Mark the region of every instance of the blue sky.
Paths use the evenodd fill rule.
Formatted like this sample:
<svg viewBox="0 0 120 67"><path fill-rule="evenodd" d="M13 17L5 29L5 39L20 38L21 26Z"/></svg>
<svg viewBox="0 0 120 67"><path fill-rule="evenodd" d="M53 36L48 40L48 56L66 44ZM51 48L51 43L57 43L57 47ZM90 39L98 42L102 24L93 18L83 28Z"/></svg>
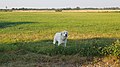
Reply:
<svg viewBox="0 0 120 67"><path fill-rule="evenodd" d="M8 8L18 8L16 7L20 8L22 7L29 8L57 8L72 7L77 7L78 6L84 8L85 7L89 8L87 7L120 7L120 0L0 0L0 8L5 8L5 6L8 6Z"/></svg>

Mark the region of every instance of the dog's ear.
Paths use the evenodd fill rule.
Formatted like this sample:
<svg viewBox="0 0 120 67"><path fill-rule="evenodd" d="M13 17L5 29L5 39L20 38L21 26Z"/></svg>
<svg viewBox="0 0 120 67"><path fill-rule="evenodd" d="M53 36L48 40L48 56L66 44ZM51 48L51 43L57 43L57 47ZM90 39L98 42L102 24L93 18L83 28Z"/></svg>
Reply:
<svg viewBox="0 0 120 67"><path fill-rule="evenodd" d="M61 35L62 37L62 32Z"/></svg>

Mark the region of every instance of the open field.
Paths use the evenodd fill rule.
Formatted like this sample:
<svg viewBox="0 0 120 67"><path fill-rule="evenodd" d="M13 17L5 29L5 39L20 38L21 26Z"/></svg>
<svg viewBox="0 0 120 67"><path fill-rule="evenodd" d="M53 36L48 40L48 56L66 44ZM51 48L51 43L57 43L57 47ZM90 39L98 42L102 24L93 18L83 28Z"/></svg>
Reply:
<svg viewBox="0 0 120 67"><path fill-rule="evenodd" d="M93 66L94 64L98 65L98 63L101 63L101 65L106 65L106 66L110 65L110 64L114 66L119 67L120 59L119 60L120 52L120 43L118 40L120 37L120 13L81 13L75 12L77 13L69 12L66 13L62 12L41 12L43 13L35 12L0 12L0 66L7 67L35 67L39 66L48 67L58 66L59 67L62 65L66 67L74 67L76 65L81 65L84 67L88 66L86 65ZM61 46L59 47L54 47L56 46L52 44L53 37L56 32L62 31L66 29L69 33L67 47L65 48ZM99 58L103 58L109 55L114 56L113 61L108 62L108 64L106 59L102 59L98 60ZM69 65L65 66L65 64Z"/></svg>

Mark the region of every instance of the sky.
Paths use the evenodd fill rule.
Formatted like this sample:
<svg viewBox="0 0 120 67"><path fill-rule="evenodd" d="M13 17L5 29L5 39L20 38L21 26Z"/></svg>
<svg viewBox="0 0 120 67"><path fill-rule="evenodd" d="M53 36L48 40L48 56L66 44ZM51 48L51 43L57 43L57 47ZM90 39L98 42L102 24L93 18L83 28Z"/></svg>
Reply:
<svg viewBox="0 0 120 67"><path fill-rule="evenodd" d="M92 8L90 7L94 8L98 8L109 7L120 7L120 0L0 0L0 9L3 9L7 6L9 9L14 8L23 8L21 7L28 8L65 8L65 7L67 8L72 7L70 8L78 7L76 6L83 8Z"/></svg>

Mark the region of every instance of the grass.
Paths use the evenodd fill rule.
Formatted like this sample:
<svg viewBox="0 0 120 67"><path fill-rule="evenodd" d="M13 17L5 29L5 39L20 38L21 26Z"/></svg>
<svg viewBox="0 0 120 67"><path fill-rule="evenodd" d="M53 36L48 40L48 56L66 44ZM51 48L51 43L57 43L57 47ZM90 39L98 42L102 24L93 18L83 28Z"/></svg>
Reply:
<svg viewBox="0 0 120 67"><path fill-rule="evenodd" d="M1 65L6 66L13 66L17 64L17 61L21 66L27 64L29 65L27 66L33 66L28 64L36 65L37 63L46 62L50 62L56 61L51 59L51 58L55 58L55 56L61 56L59 60L57 61L65 61L64 59L67 59L66 61L68 61L67 56L72 56L75 58L77 54L78 55L81 57L100 57L104 55L105 51L109 50L110 49L115 47L110 45L114 44L114 42L120 38L120 18L119 20L120 14L118 13L78 13L66 12L68 13L60 12L61 13L53 12L52 13L46 12L41 13L37 12L29 12L31 13L25 12L0 12L0 61ZM59 47L54 47L56 46L52 44L52 40L55 33L63 30L67 30L69 33L68 41L66 49L61 46ZM119 51L119 47L118 47L114 50L116 51L118 50ZM117 56L119 56L119 52L118 52ZM83 65L86 62L82 62ZM75 61L74 64L75 62L79 63L80 62ZM64 55L66 58L64 58L63 60ZM109 51L108 54L106 55L109 55ZM72 59L75 60L77 60L76 59ZM44 58L45 60L42 59Z"/></svg>

